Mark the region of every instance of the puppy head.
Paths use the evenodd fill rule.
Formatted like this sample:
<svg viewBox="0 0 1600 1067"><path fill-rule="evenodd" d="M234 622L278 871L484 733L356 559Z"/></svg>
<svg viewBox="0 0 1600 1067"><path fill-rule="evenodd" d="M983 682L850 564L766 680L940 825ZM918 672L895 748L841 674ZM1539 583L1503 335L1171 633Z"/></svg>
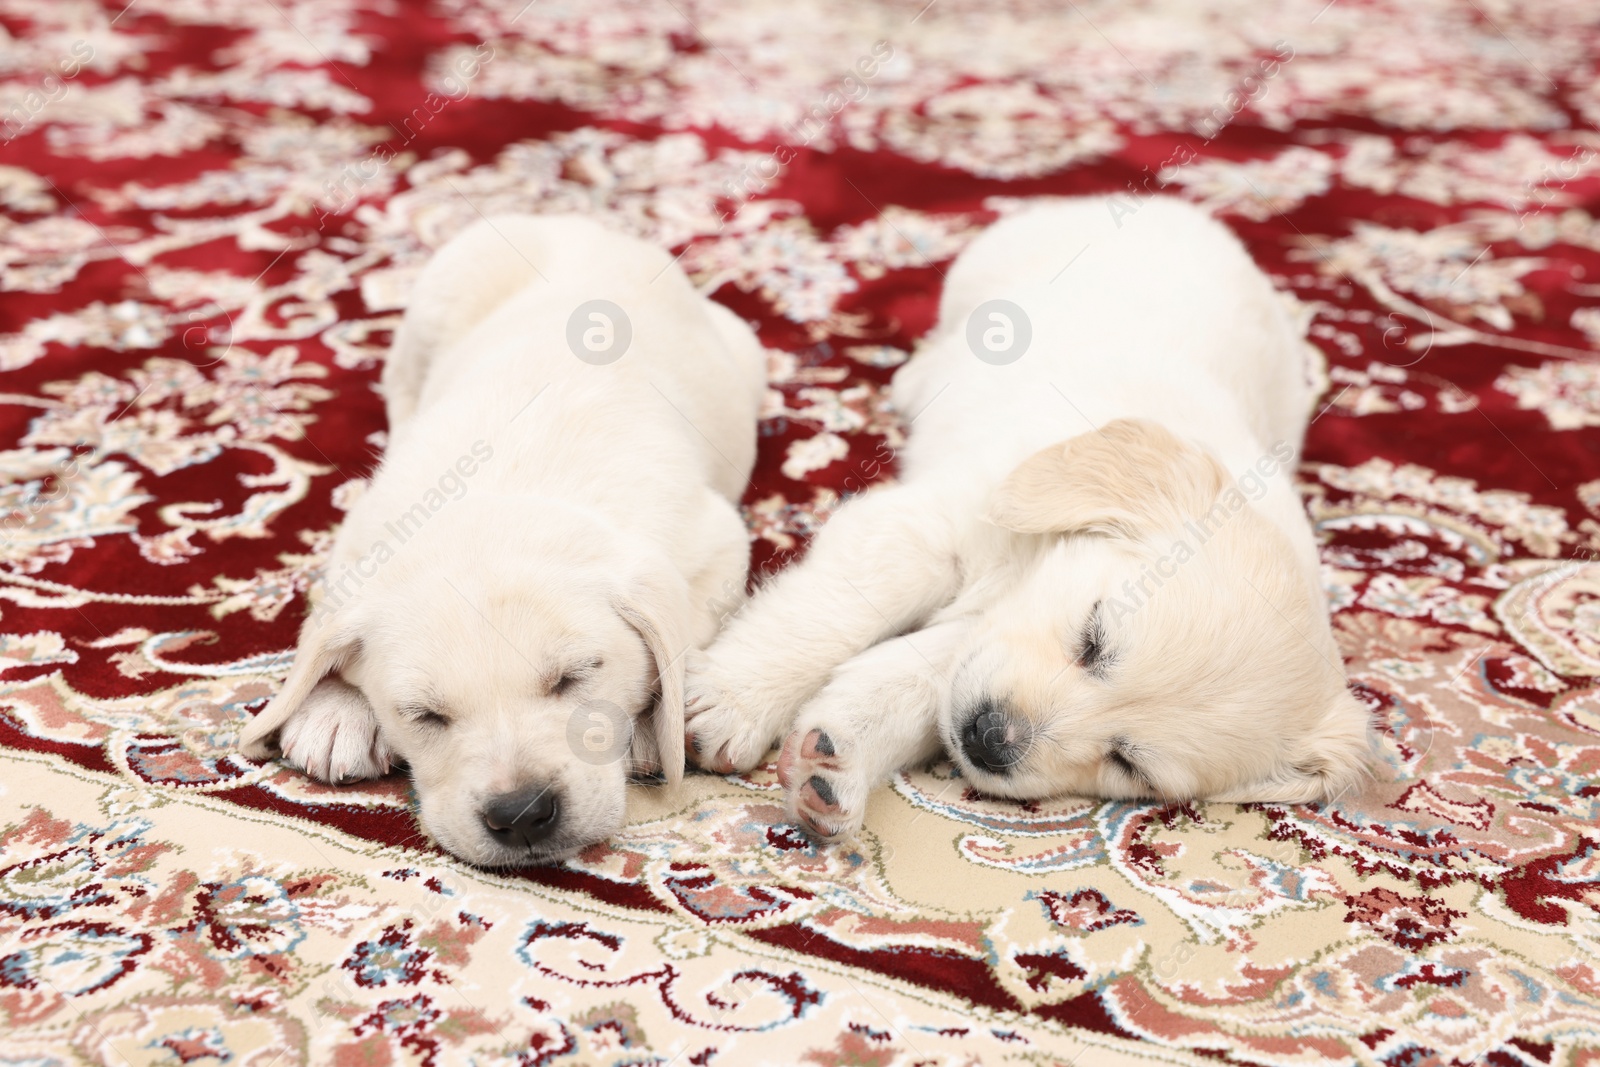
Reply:
<svg viewBox="0 0 1600 1067"><path fill-rule="evenodd" d="M661 773L676 783L683 769L683 656L690 595L682 579L666 560L624 545L603 524L551 500L538 503L537 515L490 514L469 498L442 510L349 598L309 619L284 688L242 739L246 755L271 756L276 737L316 703L315 694L342 679L361 692L387 748L411 768L422 828L454 855L491 867L563 859L622 826L628 775Z"/></svg>
<svg viewBox="0 0 1600 1067"><path fill-rule="evenodd" d="M993 522L1016 533L1041 535L976 623L975 637L958 666L940 724L947 748L979 790L1021 799L1073 793L1109 797L1304 802L1339 795L1363 776L1370 754L1366 711L1348 692L1319 591L1281 532L1253 510L1212 456L1147 421L1119 420L1025 460L998 490L990 511Z"/></svg>

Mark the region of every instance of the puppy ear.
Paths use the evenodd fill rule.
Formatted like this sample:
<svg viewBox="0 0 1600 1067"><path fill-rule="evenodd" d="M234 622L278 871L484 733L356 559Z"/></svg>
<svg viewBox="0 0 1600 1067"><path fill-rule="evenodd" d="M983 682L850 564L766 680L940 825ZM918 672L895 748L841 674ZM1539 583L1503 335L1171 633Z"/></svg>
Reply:
<svg viewBox="0 0 1600 1067"><path fill-rule="evenodd" d="M1179 439L1157 423L1138 419L1116 419L1100 428L1043 449L1022 463L1003 482L990 501L989 521L1018 533L1095 532L1131 538L1205 514L1226 482L1226 472L1210 454Z"/></svg>
<svg viewBox="0 0 1600 1067"><path fill-rule="evenodd" d="M685 762L684 748L686 655L690 647L688 620L691 614L689 588L681 575L664 557L640 568L614 596L613 603L618 614L639 633L653 659L658 679L658 700L652 711L648 737L642 726L636 728L631 753L637 771L658 764L668 783L675 785L681 781Z"/></svg>
<svg viewBox="0 0 1600 1067"><path fill-rule="evenodd" d="M665 768L659 748L658 739L654 729L636 725L631 735L628 754L629 768L629 777L649 781L653 775L665 778Z"/></svg>
<svg viewBox="0 0 1600 1067"><path fill-rule="evenodd" d="M239 741L240 752L254 760L270 759L280 754L279 736L284 727L307 706L314 690L325 677L359 656L360 641L346 619L319 617L315 612L302 629L292 668L282 688L269 704L242 732Z"/></svg>
<svg viewBox="0 0 1600 1067"><path fill-rule="evenodd" d="M1346 689L1342 689L1311 732L1292 741L1286 762L1269 778L1211 798L1222 802L1307 803L1331 800L1357 792L1371 775L1372 763L1376 753L1375 739L1370 729L1370 713L1366 706Z"/></svg>

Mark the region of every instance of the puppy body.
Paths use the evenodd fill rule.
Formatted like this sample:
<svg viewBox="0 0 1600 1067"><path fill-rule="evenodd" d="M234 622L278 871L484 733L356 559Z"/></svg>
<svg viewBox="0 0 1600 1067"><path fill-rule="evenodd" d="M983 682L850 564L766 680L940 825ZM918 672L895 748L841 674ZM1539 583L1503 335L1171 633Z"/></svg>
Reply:
<svg viewBox="0 0 1600 1067"><path fill-rule="evenodd" d="M682 773L682 656L712 637L729 588L741 589L749 548L736 503L754 461L756 417L764 382L762 349L743 321L697 294L663 251L577 217L509 217L477 223L441 249L420 276L382 377L391 426L388 454L335 538L319 604L307 622L285 688L242 737L243 751L258 759L277 751L321 779L339 781L383 773L396 757L411 765L422 824L444 847L476 863L505 864L558 857L607 835L621 824L628 769Z"/></svg>
<svg viewBox="0 0 1600 1067"><path fill-rule="evenodd" d="M1347 693L1321 594L1314 540L1291 479L1310 404L1296 333L1271 286L1230 232L1181 201L1151 199L1118 227L1107 200L1089 199L1033 208L993 226L960 257L948 276L938 329L894 380L894 401L912 423L898 483L847 502L817 537L806 559L761 592L696 665L689 682L691 738L702 762L719 769L749 767L787 733L779 765L795 815L827 837L859 826L867 793L884 775L946 749L980 790L1023 798L1060 794L1308 801L1340 791L1361 773L1367 751L1364 711ZM1015 361L980 359L971 339L992 328L1021 333L1016 314L987 318L993 299L1022 308L1032 336Z"/></svg>
<svg viewBox="0 0 1600 1067"><path fill-rule="evenodd" d="M949 271L935 334L893 380L896 407L917 419L901 458L901 482L945 480L967 482L987 498L1022 461L1046 446L1122 418L1145 418L1208 448L1231 474L1248 470L1279 441L1299 450L1312 401L1299 354L1300 342L1274 289L1232 234L1202 211L1176 199L1154 198L1118 225L1105 200L1093 199L1036 208L996 225L975 240ZM974 357L964 332L972 309L1000 295L1019 305L1031 319L1032 342L1017 362L997 367ZM1273 478L1253 506L1292 540L1313 580L1317 565L1315 545L1291 478Z"/></svg>

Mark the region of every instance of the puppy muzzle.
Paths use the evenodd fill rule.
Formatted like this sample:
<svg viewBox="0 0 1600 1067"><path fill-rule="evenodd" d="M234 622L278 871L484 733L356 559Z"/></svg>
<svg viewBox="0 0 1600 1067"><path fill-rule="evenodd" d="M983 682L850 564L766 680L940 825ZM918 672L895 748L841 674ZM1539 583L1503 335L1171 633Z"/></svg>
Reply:
<svg viewBox="0 0 1600 1067"><path fill-rule="evenodd" d="M498 844L508 847L533 849L551 837L559 826L561 805L553 786L539 785L492 797L481 811L481 817L489 838Z"/></svg>
<svg viewBox="0 0 1600 1067"><path fill-rule="evenodd" d="M974 767L1002 776L1010 773L1022 759L1025 749L1017 722L1000 703L984 698L966 714L959 736L962 753Z"/></svg>

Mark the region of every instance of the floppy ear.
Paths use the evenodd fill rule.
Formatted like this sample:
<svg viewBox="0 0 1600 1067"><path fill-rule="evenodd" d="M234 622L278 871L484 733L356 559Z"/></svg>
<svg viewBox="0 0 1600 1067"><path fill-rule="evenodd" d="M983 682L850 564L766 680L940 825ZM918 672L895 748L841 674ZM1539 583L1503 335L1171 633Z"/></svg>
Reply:
<svg viewBox="0 0 1600 1067"><path fill-rule="evenodd" d="M685 763L684 741L686 656L690 648L688 621L691 613L689 589L682 576L664 557L638 569L612 599L616 612L639 633L654 661L657 677L658 700L651 713L651 730L635 729L630 753L637 771L658 765L668 783L675 785L681 781Z"/></svg>
<svg viewBox="0 0 1600 1067"><path fill-rule="evenodd" d="M990 500L989 521L1020 534L1078 531L1136 537L1164 526L1175 526L1206 513L1227 481L1224 469L1210 454L1179 439L1155 422L1137 419L1116 419L1101 428L1050 446L1032 456L1011 472Z"/></svg>
<svg viewBox="0 0 1600 1067"><path fill-rule="evenodd" d="M242 732L239 741L240 752L254 760L270 759L280 754L279 735L292 718L306 707L319 683L359 654L360 642L351 627L338 618L320 618L314 613L302 629L292 668L282 688L269 704Z"/></svg>
<svg viewBox="0 0 1600 1067"><path fill-rule="evenodd" d="M1210 798L1224 802L1307 803L1331 800L1357 792L1370 776L1376 749L1368 708L1346 689L1342 689L1310 733L1290 742L1288 759L1271 777Z"/></svg>

